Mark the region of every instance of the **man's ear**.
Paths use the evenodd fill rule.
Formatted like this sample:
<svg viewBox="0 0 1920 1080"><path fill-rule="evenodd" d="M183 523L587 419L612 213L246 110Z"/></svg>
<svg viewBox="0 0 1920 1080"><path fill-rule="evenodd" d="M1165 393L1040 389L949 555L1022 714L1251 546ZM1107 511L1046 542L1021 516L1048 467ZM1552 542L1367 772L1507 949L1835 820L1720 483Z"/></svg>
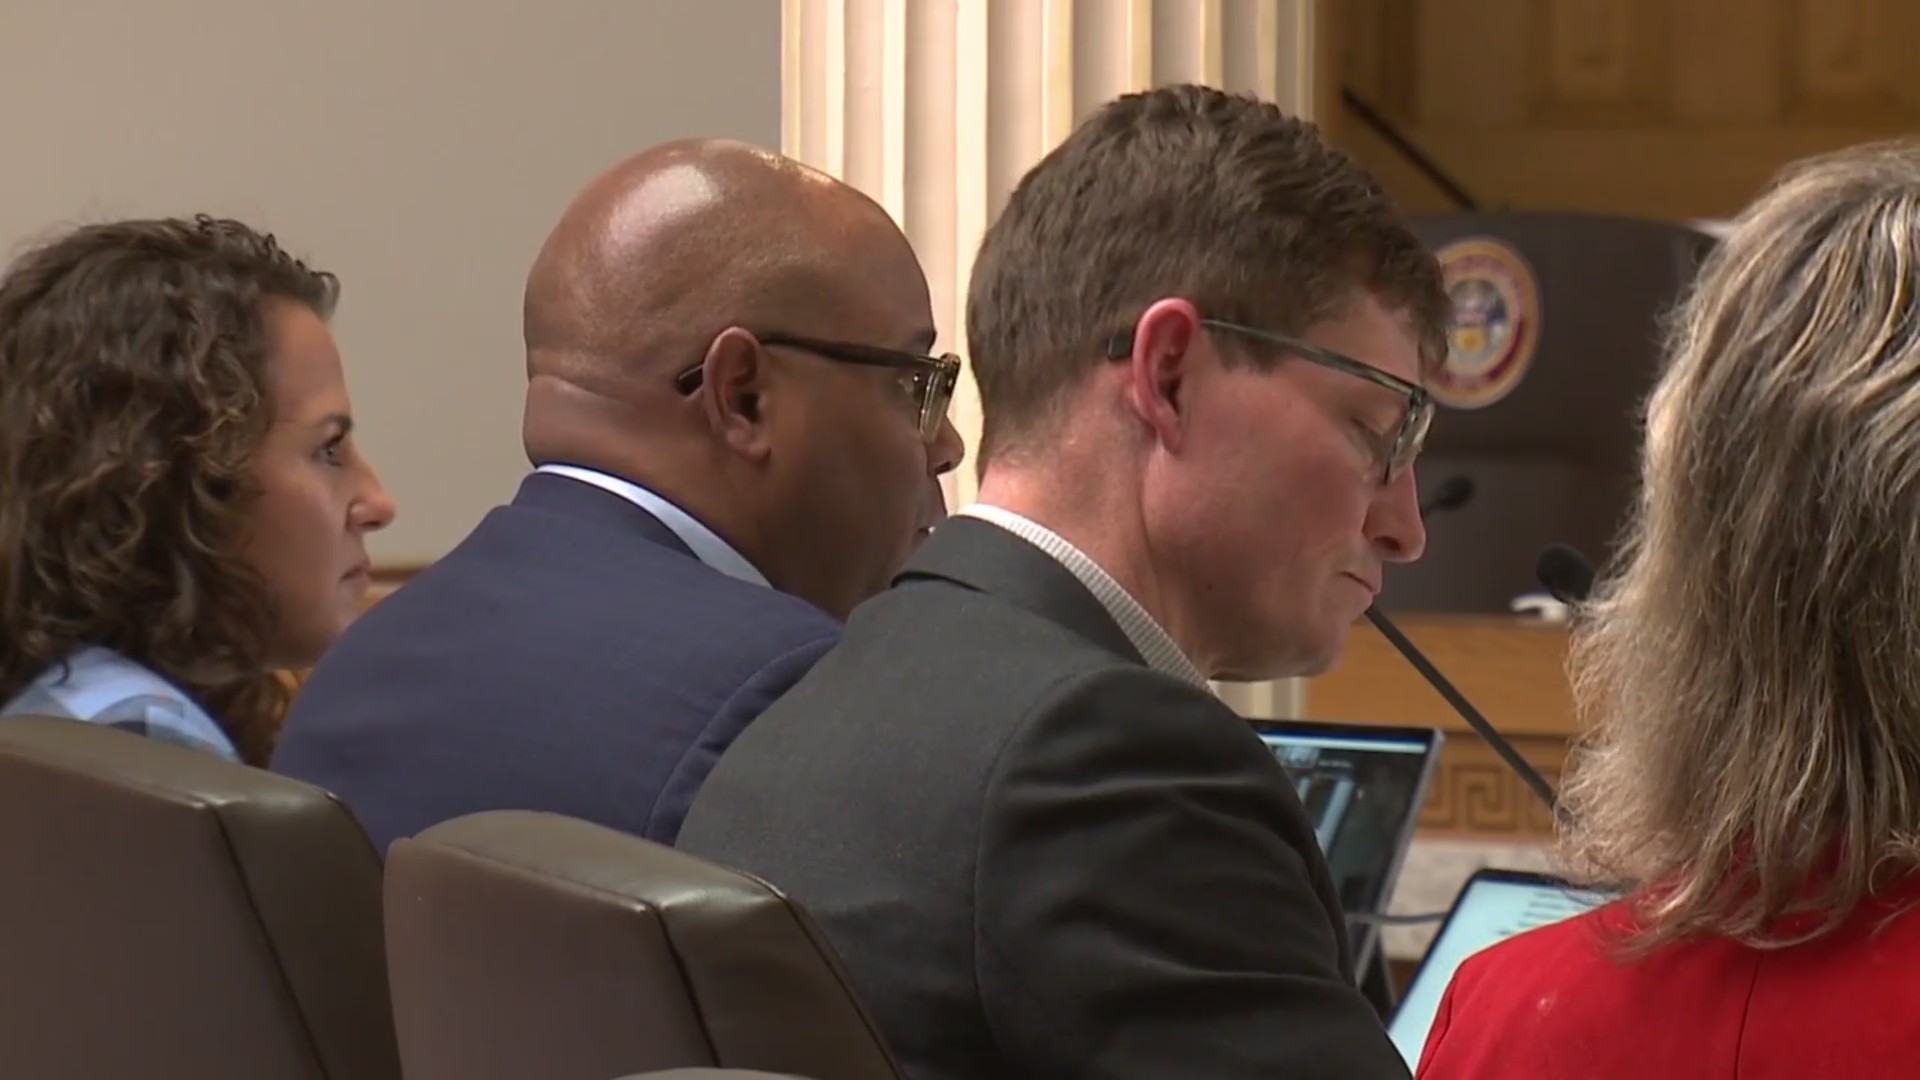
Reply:
<svg viewBox="0 0 1920 1080"><path fill-rule="evenodd" d="M1177 452L1182 442L1186 419L1182 392L1191 371L1193 354L1202 337L1201 316L1192 303L1181 299L1163 299L1149 306L1135 323L1132 352L1129 361L1129 400L1135 412L1165 449Z"/></svg>
<svg viewBox="0 0 1920 1080"><path fill-rule="evenodd" d="M712 340L702 362L703 409L711 430L736 452L751 458L763 458L771 448L766 422L768 390L768 356L758 340L745 329L734 327L722 332Z"/></svg>

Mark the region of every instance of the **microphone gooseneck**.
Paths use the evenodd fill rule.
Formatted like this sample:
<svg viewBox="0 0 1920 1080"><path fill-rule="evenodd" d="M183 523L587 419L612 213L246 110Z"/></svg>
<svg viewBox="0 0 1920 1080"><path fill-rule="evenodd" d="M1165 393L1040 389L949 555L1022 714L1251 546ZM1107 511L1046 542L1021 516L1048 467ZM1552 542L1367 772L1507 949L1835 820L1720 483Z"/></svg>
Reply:
<svg viewBox="0 0 1920 1080"><path fill-rule="evenodd" d="M1549 810L1557 813L1558 805L1555 793L1544 777L1523 758L1509 740L1499 733L1431 663L1417 647L1376 607L1368 607L1366 614L1368 619L1407 661L1448 703L1545 804Z"/></svg>
<svg viewBox="0 0 1920 1080"><path fill-rule="evenodd" d="M1576 605L1587 600L1591 594L1595 579L1594 567L1576 549L1564 544L1555 544L1543 549L1537 559L1535 571L1537 580L1556 599L1568 605Z"/></svg>

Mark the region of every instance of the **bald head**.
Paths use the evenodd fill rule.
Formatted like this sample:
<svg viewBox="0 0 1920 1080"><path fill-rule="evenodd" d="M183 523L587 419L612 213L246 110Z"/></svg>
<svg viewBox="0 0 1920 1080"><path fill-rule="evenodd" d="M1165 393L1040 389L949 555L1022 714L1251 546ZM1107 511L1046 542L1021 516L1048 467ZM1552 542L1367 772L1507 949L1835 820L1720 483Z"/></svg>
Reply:
<svg viewBox="0 0 1920 1080"><path fill-rule="evenodd" d="M529 382L522 432L532 462L583 466L642 486L708 527L777 587L840 617L890 581L937 502L935 476L956 464L963 449L951 428L930 444L924 430L934 332L926 278L904 236L881 207L845 184L788 159L735 142L697 141L666 144L625 160L596 178L574 200L545 243L526 282L525 321Z"/></svg>
<svg viewBox="0 0 1920 1080"><path fill-rule="evenodd" d="M672 368L696 361L709 341L727 327L788 330L811 312L861 306L875 264L914 260L909 246L883 209L854 189L802 164L742 143L699 139L670 143L639 153L600 174L574 199L544 245L528 278L525 297L525 332L530 377L548 375L620 397L620 386L669 387Z"/></svg>

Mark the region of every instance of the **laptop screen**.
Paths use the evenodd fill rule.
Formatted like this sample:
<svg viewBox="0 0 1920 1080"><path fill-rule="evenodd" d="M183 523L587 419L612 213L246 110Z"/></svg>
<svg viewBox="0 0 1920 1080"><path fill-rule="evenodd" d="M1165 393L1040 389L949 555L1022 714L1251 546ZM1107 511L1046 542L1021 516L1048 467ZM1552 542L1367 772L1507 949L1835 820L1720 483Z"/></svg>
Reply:
<svg viewBox="0 0 1920 1080"><path fill-rule="evenodd" d="M1321 724L1298 721L1256 721L1255 728L1289 776L1311 822L1335 882L1342 908L1350 914L1379 912L1387 900L1411 838L1441 740L1438 730Z"/></svg>
<svg viewBox="0 0 1920 1080"><path fill-rule="evenodd" d="M1470 878L1433 941L1389 1025L1389 1034L1411 1069L1418 1061L1445 991L1459 965L1470 956L1510 936L1579 914L1605 903L1606 897L1575 891L1555 879L1542 875L1482 869Z"/></svg>

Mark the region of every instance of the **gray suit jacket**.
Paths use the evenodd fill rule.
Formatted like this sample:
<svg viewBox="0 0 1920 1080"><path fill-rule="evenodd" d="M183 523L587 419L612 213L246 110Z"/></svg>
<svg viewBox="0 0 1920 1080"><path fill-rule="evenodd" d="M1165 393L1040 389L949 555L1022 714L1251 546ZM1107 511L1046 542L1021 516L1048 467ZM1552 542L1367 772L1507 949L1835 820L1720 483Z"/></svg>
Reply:
<svg viewBox="0 0 1920 1080"><path fill-rule="evenodd" d="M908 1073L917 1080L1046 1078L1367 1080L1408 1076L1375 1014L1355 988L1337 900L1310 825L1280 767L1242 719L1204 690L1150 670L1096 598L1047 554L989 523L956 518L937 531L890 591L856 611L839 645L730 747L697 797L678 842L686 851L763 876L809 909L831 939Z"/></svg>

